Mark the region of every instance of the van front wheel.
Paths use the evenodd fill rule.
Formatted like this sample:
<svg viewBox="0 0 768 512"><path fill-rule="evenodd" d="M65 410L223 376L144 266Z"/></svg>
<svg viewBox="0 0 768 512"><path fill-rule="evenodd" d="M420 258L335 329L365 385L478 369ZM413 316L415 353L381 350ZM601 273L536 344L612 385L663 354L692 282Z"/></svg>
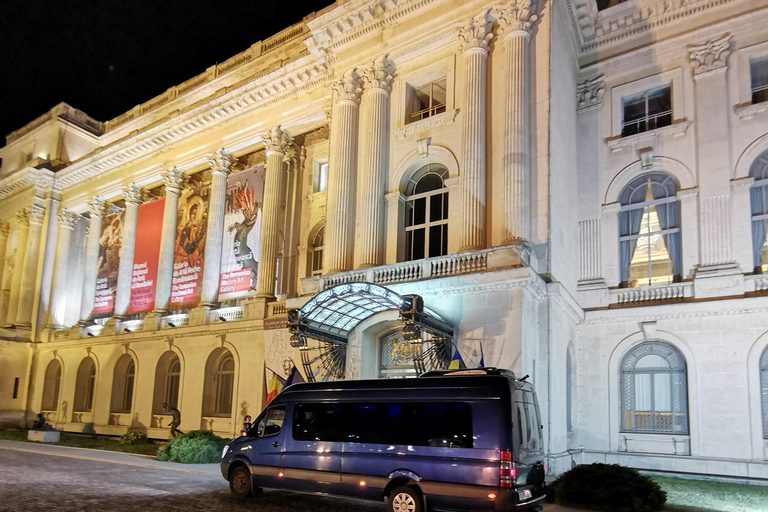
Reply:
<svg viewBox="0 0 768 512"><path fill-rule="evenodd" d="M423 503L421 495L414 488L406 486L402 486L393 490L389 496L388 503L388 508L390 512L423 512Z"/></svg>
<svg viewBox="0 0 768 512"><path fill-rule="evenodd" d="M234 469L230 475L229 481L231 492L236 496L240 498L246 498L252 494L252 484L251 475L247 468L243 466L241 466Z"/></svg>

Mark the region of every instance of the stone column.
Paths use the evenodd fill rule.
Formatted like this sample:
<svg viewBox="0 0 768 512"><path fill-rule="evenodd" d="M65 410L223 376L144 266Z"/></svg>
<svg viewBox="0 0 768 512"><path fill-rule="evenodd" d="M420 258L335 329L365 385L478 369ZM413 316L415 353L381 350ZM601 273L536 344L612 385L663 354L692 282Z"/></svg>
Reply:
<svg viewBox="0 0 768 512"><path fill-rule="evenodd" d="M110 206L110 204L98 198L94 197L88 203L90 215L85 253L84 281L79 320L79 323L84 325L90 322L94 305L98 265L98 261L102 226L102 222Z"/></svg>
<svg viewBox="0 0 768 512"><path fill-rule="evenodd" d="M327 192L327 204L325 268L328 274L350 270L352 266L355 215L356 171L358 124L358 106L360 93L359 76L353 69L331 85L335 101L333 109L333 126L330 137L329 180Z"/></svg>
<svg viewBox="0 0 768 512"><path fill-rule="evenodd" d="M55 255L55 259L52 283L52 288L49 309L48 328L55 329L61 329L67 327L64 323L66 315L67 297L68 292L69 258L71 237L77 223L80 219L79 215L63 208L58 214L58 234Z"/></svg>
<svg viewBox="0 0 768 512"><path fill-rule="evenodd" d="M499 20L500 29L504 35L505 54L506 58L505 143L503 163L504 211L502 234L502 244L519 241L531 241L531 183L532 179L531 150L531 90L530 81L531 69L530 44L532 24L538 19L535 11L537 0L523 0L504 7L498 8L495 12Z"/></svg>
<svg viewBox="0 0 768 512"><path fill-rule="evenodd" d="M384 264L386 243L385 222L385 199L389 162L389 96L394 68L384 55L372 63L362 73L365 89L362 106L360 136L361 134L360 161L358 187L357 232L355 237L357 249L355 268L366 268Z"/></svg>
<svg viewBox="0 0 768 512"><path fill-rule="evenodd" d="M202 297L202 304L210 307L216 305L220 278L221 261L224 225L227 179L228 174L232 171L235 163L234 157L222 148L208 157L211 168L212 182L210 192L208 212L208 219L203 268Z"/></svg>
<svg viewBox="0 0 768 512"><path fill-rule="evenodd" d="M18 236L14 258L14 266L10 289L9 301L4 323L10 325L15 323L19 300L21 284L22 272L25 259L29 233L29 217L27 209L23 209L17 213Z"/></svg>
<svg viewBox="0 0 768 512"><path fill-rule="evenodd" d="M36 204L27 208L29 227L25 258L23 262L19 292L18 308L16 314L16 325L20 327L31 328L33 303L37 291L35 286L40 248L43 222L45 217L45 208Z"/></svg>
<svg viewBox="0 0 768 512"><path fill-rule="evenodd" d="M133 260L136 236L136 231L138 211L138 207L144 199L145 194L143 189L134 183L122 189L125 202L125 208L120 253L115 301L114 316L121 319L126 316L129 307L133 266Z"/></svg>
<svg viewBox="0 0 768 512"><path fill-rule="evenodd" d="M463 157L462 161L463 183L461 195L462 212L460 242L460 251L486 248L485 216L486 198L486 93L488 44L493 36L487 10L480 14L458 28L458 36L460 40L460 49L463 54L464 74L463 133Z"/></svg>
<svg viewBox="0 0 768 512"><path fill-rule="evenodd" d="M279 224L280 210L283 199L281 192L285 173L283 164L286 156L286 151L293 143L293 139L289 133L277 126L262 136L266 147L266 170L260 241L260 251L257 284L257 293L256 297L265 299L274 298L275 282L277 267Z"/></svg>
<svg viewBox="0 0 768 512"><path fill-rule="evenodd" d="M183 171L175 167L162 173L165 190L165 198L160 249L157 271L154 312L163 313L168 311L170 303L171 287L174 259L174 250L176 231L178 203L181 190L187 178Z"/></svg>
<svg viewBox="0 0 768 512"><path fill-rule="evenodd" d="M9 299L6 286L5 288L5 265L6 259L7 243L10 233L10 225L6 222L0 221L0 326L2 326L4 321L4 316L3 312L6 311Z"/></svg>

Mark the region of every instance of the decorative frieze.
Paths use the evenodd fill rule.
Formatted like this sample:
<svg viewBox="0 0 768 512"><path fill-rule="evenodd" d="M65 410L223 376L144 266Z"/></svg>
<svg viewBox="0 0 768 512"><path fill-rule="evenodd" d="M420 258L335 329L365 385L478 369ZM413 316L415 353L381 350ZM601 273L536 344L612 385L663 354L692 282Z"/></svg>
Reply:
<svg viewBox="0 0 768 512"><path fill-rule="evenodd" d="M605 90L605 76L602 74L597 77L591 79L585 80L577 85L577 112L581 113L598 107L602 104L602 100Z"/></svg>
<svg viewBox="0 0 768 512"><path fill-rule="evenodd" d="M583 220L579 222L580 236L580 281L592 281L602 278L602 269L600 247L601 239L600 218Z"/></svg>
<svg viewBox="0 0 768 512"><path fill-rule="evenodd" d="M717 39L712 40L700 45L688 47L689 56L694 76L695 77L717 70L726 68L727 64L727 59L730 53L730 46L731 34L726 34Z"/></svg>

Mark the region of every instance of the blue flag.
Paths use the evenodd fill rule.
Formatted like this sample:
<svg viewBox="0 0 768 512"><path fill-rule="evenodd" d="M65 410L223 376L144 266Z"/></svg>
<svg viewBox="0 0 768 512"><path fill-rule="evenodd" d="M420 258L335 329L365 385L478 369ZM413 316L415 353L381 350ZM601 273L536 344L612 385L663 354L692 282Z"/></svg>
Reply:
<svg viewBox="0 0 768 512"><path fill-rule="evenodd" d="M285 382L285 387L289 386L296 383L302 383L306 381L303 378L294 364L291 372Z"/></svg>
<svg viewBox="0 0 768 512"><path fill-rule="evenodd" d="M466 364L465 365L457 346L453 356L453 357L449 365L448 369L453 370L467 369Z"/></svg>
<svg viewBox="0 0 768 512"><path fill-rule="evenodd" d="M480 343L480 355L479 368L483 368L485 367L483 350L482 343Z"/></svg>

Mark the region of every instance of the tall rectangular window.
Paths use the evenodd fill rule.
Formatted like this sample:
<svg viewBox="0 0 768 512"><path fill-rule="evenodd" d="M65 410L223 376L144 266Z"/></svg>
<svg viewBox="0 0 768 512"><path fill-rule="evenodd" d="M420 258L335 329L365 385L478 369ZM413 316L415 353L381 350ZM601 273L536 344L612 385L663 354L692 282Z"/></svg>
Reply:
<svg viewBox="0 0 768 512"><path fill-rule="evenodd" d="M752 104L768 101L768 57L763 57L758 59L754 59L750 61L750 72L751 84Z"/></svg>
<svg viewBox="0 0 768 512"><path fill-rule="evenodd" d="M623 123L622 121L622 136L628 136L671 125L672 121L672 111L671 86L668 85L651 90L638 95L622 99Z"/></svg>
<svg viewBox="0 0 768 512"><path fill-rule="evenodd" d="M314 168L313 179L313 192L321 192L327 190L328 174L328 162L315 162Z"/></svg>
<svg viewBox="0 0 768 512"><path fill-rule="evenodd" d="M410 100L409 115L407 122L414 122L442 113L446 111L447 89L447 79L441 79L417 88L413 88Z"/></svg>

